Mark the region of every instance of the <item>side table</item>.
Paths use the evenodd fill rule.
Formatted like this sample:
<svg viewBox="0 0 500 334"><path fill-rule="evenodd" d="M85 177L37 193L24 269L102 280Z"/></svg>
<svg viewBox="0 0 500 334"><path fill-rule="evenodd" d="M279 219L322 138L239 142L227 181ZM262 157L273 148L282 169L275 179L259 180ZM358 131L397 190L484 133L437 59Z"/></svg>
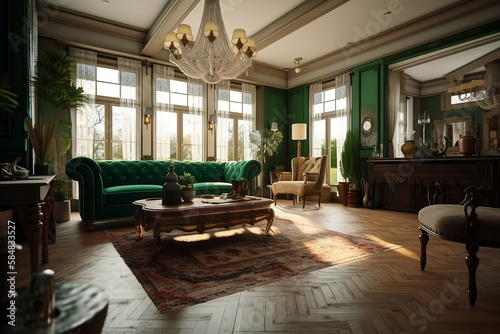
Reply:
<svg viewBox="0 0 500 334"><path fill-rule="evenodd" d="M23 180L18 180L0 181L0 202L3 205L13 207L16 216L23 228L30 249L31 267L31 272L36 272L39 270L40 252L40 241L42 238L43 215L41 206L50 188L50 183L56 175L42 175L38 176L31 176L27 179ZM48 225L46 230L43 234L43 248L42 250L44 263L48 261Z"/></svg>

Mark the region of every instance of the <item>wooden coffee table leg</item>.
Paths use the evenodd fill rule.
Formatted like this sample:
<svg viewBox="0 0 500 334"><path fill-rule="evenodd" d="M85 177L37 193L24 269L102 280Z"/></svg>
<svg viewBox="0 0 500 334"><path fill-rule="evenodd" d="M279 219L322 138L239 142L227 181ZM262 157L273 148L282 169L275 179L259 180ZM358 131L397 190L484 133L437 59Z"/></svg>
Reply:
<svg viewBox="0 0 500 334"><path fill-rule="evenodd" d="M142 239L144 235L144 227L143 222L144 216L142 210L142 208L138 208L135 215L134 214L134 219L137 231L138 231L138 236L136 239L137 241L142 240Z"/></svg>
<svg viewBox="0 0 500 334"><path fill-rule="evenodd" d="M160 226L158 221L155 221L153 227L153 240L156 245L156 250L155 248L154 254L156 254L160 251L161 247L161 237Z"/></svg>
<svg viewBox="0 0 500 334"><path fill-rule="evenodd" d="M273 223L274 219L274 210L271 208L270 207L268 216L266 217L267 221L267 223L265 233L267 235L269 235L269 231Z"/></svg>

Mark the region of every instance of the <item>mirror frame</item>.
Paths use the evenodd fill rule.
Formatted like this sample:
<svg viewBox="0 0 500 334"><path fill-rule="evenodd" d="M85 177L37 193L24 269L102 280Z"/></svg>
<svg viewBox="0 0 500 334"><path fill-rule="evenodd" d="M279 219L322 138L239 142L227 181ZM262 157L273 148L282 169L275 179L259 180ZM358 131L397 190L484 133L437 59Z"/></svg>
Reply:
<svg viewBox="0 0 500 334"><path fill-rule="evenodd" d="M439 144L439 143L444 142L443 135L443 128L445 124L456 123L461 122L465 122L465 131L470 133L470 131L474 132L472 125L472 116L466 116L462 117L451 117L445 118L441 120L434 120L433 127L433 141ZM458 146L454 146L456 141L452 143L450 140L449 146L446 153L447 156L455 156L460 155L458 148ZM475 133L472 134L476 135Z"/></svg>
<svg viewBox="0 0 500 334"><path fill-rule="evenodd" d="M497 116L497 122L500 123L500 110L490 110L492 111L483 112L483 129L482 127L483 137L481 147L482 154L487 155L500 155L500 146L498 146L498 142L500 134L500 124L496 125L497 129L496 138L491 138L490 120L495 116ZM496 150L493 146L491 140L495 139L496 145Z"/></svg>

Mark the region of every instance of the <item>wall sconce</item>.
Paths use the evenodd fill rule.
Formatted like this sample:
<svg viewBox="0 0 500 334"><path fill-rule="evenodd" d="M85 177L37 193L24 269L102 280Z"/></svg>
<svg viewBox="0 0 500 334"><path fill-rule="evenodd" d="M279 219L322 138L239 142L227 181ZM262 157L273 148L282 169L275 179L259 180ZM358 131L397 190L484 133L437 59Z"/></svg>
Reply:
<svg viewBox="0 0 500 334"><path fill-rule="evenodd" d="M305 140L307 137L307 124L305 123L295 123L297 124L292 124L292 140L298 140L297 149L297 157L301 157L301 140Z"/></svg>
<svg viewBox="0 0 500 334"><path fill-rule="evenodd" d="M270 130L275 133L276 132L279 130L278 127L278 123L276 122L272 122Z"/></svg>
<svg viewBox="0 0 500 334"><path fill-rule="evenodd" d="M144 114L144 124L146 125L147 129L151 123L151 121L153 113L153 108L151 107L146 107Z"/></svg>
<svg viewBox="0 0 500 334"><path fill-rule="evenodd" d="M210 116L209 114L208 125L208 130L209 130L212 135L215 127L216 120L216 116L215 114L211 114Z"/></svg>

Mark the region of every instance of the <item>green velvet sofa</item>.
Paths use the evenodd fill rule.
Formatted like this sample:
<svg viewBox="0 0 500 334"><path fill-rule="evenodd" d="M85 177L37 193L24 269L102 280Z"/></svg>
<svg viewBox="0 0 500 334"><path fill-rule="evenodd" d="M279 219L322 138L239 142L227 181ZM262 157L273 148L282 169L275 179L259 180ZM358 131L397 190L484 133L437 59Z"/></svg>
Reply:
<svg viewBox="0 0 500 334"><path fill-rule="evenodd" d="M176 174L180 177L185 171L191 173L196 179L194 186L197 195L208 194L220 195L231 191L231 180L245 178L250 182L250 189L254 189L256 178L261 173L261 164L256 160L252 160L224 162L208 162L156 161L152 160L136 161L98 161L84 157L76 157L67 162L65 171L70 178L78 182L79 206L79 212L82 220L86 225L87 230L93 230L95 220L99 221L132 217L138 208L131 203L137 199L152 198L162 198L162 185L166 182L165 176L169 171L169 165L174 164Z"/></svg>

